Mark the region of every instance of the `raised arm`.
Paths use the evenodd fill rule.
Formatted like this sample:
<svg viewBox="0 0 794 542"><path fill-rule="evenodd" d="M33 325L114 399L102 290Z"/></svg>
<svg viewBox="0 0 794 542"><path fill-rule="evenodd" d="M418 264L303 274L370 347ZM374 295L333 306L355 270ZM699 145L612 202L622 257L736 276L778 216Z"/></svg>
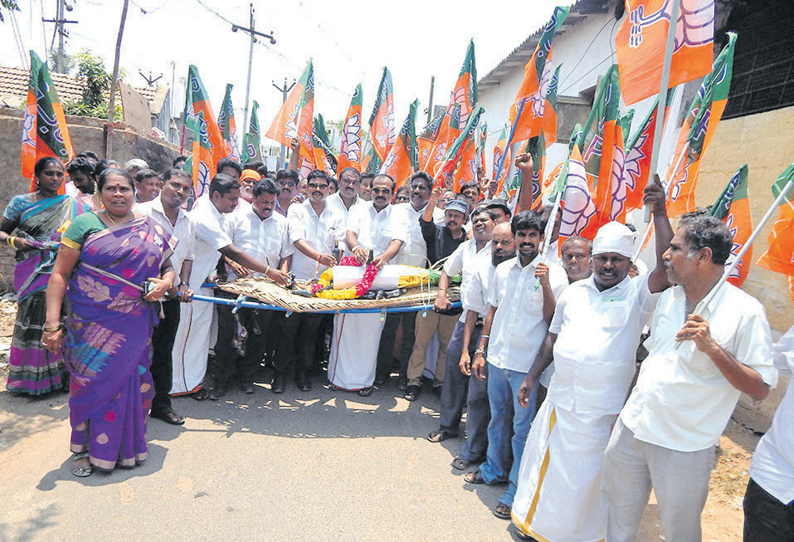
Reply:
<svg viewBox="0 0 794 542"><path fill-rule="evenodd" d="M656 265L649 277L649 288L651 292L660 292L668 288L670 284L667 278L666 268L662 256L669 246L674 234L666 210L666 197L658 175L655 175L655 183L649 183L644 192L644 203L651 208L653 214L655 235Z"/></svg>

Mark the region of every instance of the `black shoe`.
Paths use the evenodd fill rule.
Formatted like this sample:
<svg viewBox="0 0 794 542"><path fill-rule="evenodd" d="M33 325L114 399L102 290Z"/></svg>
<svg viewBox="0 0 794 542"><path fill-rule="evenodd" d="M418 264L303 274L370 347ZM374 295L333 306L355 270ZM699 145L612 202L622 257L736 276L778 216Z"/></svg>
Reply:
<svg viewBox="0 0 794 542"><path fill-rule="evenodd" d="M218 384L212 388L209 394L209 400L216 401L224 397L229 390L229 384Z"/></svg>
<svg viewBox="0 0 794 542"><path fill-rule="evenodd" d="M285 390L286 381L285 376L281 373L275 373L273 379L271 386L271 392L278 394L283 393Z"/></svg>
<svg viewBox="0 0 794 542"><path fill-rule="evenodd" d="M433 386L432 389L433 393L439 398L441 397L443 388L443 385L439 385L437 386Z"/></svg>
<svg viewBox="0 0 794 542"><path fill-rule="evenodd" d="M252 382L242 382L240 386L241 390L246 394L253 394L255 390L254 391L254 386Z"/></svg>
<svg viewBox="0 0 794 542"><path fill-rule="evenodd" d="M380 375L375 377L374 384L377 386L381 386L386 383L390 379L390 375L386 374L388 375Z"/></svg>
<svg viewBox="0 0 794 542"><path fill-rule="evenodd" d="M368 387L362 388L357 391L357 395L364 397L369 397L373 392L373 387Z"/></svg>
<svg viewBox="0 0 794 542"><path fill-rule="evenodd" d="M404 398L409 401L414 401L419 398L421 387L414 385L408 385L406 391Z"/></svg>
<svg viewBox="0 0 794 542"><path fill-rule="evenodd" d="M398 379L398 389L401 391L406 391L407 389L407 378L404 376L400 376Z"/></svg>
<svg viewBox="0 0 794 542"><path fill-rule="evenodd" d="M312 388L309 378L305 375L297 375L296 378L296 385L300 391L310 391Z"/></svg>

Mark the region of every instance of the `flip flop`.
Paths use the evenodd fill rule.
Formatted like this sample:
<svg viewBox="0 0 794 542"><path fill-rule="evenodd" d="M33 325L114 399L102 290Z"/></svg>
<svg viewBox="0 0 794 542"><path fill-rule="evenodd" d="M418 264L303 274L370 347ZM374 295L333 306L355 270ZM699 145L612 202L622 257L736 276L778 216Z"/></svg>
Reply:
<svg viewBox="0 0 794 542"><path fill-rule="evenodd" d="M484 484L485 482L484 478L479 470L465 474L464 481L471 484Z"/></svg>
<svg viewBox="0 0 794 542"><path fill-rule="evenodd" d="M93 471L93 465L90 464L90 458L88 466L73 468L70 469L70 471L74 476L79 477L87 477L92 475ZM79 453L75 453L72 459L73 463L78 460L83 459L89 458L89 452L83 452Z"/></svg>
<svg viewBox="0 0 794 542"><path fill-rule="evenodd" d="M185 421L184 417L180 415L171 408L155 411L150 412L150 417L158 419L163 421L169 424L179 426L184 425Z"/></svg>
<svg viewBox="0 0 794 542"><path fill-rule="evenodd" d="M190 393L190 397L198 401L204 401L208 399L209 397L209 392L206 388L202 388L197 391L191 394Z"/></svg>
<svg viewBox="0 0 794 542"><path fill-rule="evenodd" d="M493 515L500 519L508 520L511 519L511 506L507 505L503 503L499 503L492 511Z"/></svg>
<svg viewBox="0 0 794 542"><path fill-rule="evenodd" d="M439 443L445 440L458 437L458 433L453 433L442 429L432 432L427 436L427 440L433 443Z"/></svg>

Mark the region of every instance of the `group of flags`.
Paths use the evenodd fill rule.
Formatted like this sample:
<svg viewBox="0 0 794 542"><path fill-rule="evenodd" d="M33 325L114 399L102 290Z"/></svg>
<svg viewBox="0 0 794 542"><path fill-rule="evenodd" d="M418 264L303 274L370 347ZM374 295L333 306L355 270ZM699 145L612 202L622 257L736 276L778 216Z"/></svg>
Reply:
<svg viewBox="0 0 794 542"><path fill-rule="evenodd" d="M625 222L627 213L642 206L642 193L650 178L655 137L661 112L664 127L675 92L669 92L662 108L657 101L633 134L629 133L635 111L620 111L621 101L627 106L660 93L673 0L626 0L626 14L615 37L617 63L608 67L600 82L590 114L584 125L577 125L571 134L568 155L563 163L544 176L546 149L557 141L557 98L561 65L553 66L553 40L569 13L570 7L556 7L524 69L524 75L493 149L491 178L499 195L537 209L543 200L559 200L562 217L561 238L577 235L593 238L599 227L612 220ZM412 102L402 125L395 124L393 83L390 71L384 67L369 120L369 134L364 134L361 84L355 87L341 132L339 152L333 150L322 115L314 116L314 67L311 59L264 135L286 146L298 139L302 174L318 168L333 176L345 168L389 174L402 186L418 170L428 171L436 181L457 191L465 183L486 177L487 130L478 97L474 44L471 40L445 110L417 133L416 124L418 101ZM713 62L715 0L693 0L682 5L677 18L672 51L668 51L669 73L668 90L697 78L704 77L679 130L675 152L664 181L669 216L676 217L695 210L694 194L702 159L721 119L730 89L736 34L727 33L727 43ZM253 105L240 149L229 83L217 118L195 65L189 66L184 125L192 134L192 155L186 167L192 174L197 198L206 191L219 160L228 157L245 163L263 159L257 101ZM64 113L46 66L36 54L31 51L31 74L22 133L22 174L32 179L34 162L43 156L55 156L66 163L73 155ZM753 230L748 197L748 169L746 164L735 173L709 212L726 223L734 234L733 260ZM770 236L770 248L756 263L788 277L794 301L794 207L791 195L781 203L780 216ZM533 177L527 181L511 164L519 151L532 155ZM729 280L739 286L748 275L751 253L747 251ZM792 164L774 185L778 194L794 174Z"/></svg>

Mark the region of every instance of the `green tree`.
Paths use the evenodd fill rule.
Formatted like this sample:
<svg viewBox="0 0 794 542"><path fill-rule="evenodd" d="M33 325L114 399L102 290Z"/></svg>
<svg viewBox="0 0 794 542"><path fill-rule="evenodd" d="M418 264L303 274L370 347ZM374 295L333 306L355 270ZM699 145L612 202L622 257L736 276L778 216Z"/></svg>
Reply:
<svg viewBox="0 0 794 542"><path fill-rule="evenodd" d="M64 105L65 113L70 115L85 116L100 118L107 118L108 112L108 98L112 77L105 69L103 60L95 56L86 48L76 55L77 77L83 85L83 91L81 99L76 102L69 102ZM121 105L117 104L114 114L114 119L119 120L123 119Z"/></svg>
<svg viewBox="0 0 794 542"><path fill-rule="evenodd" d="M19 11L19 7L16 0L0 0L0 23L5 21L3 14L3 10L14 11Z"/></svg>

